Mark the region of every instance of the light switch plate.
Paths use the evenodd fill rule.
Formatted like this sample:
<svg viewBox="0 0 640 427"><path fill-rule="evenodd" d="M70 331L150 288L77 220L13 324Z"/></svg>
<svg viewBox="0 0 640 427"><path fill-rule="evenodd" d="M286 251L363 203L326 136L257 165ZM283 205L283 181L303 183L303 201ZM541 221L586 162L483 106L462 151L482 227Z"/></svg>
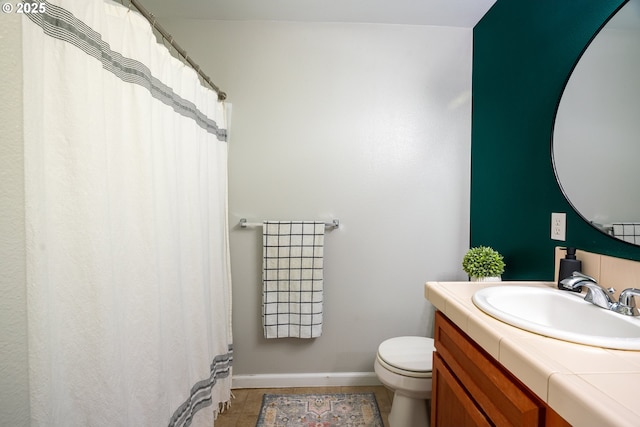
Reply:
<svg viewBox="0 0 640 427"><path fill-rule="evenodd" d="M551 213L551 239L555 240L564 241L566 240L566 213Z"/></svg>

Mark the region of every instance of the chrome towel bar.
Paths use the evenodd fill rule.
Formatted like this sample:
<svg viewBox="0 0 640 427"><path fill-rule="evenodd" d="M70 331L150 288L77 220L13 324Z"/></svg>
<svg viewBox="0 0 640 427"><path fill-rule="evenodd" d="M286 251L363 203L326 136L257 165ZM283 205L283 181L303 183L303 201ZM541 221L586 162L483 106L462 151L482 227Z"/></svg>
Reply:
<svg viewBox="0 0 640 427"><path fill-rule="evenodd" d="M264 224L260 222L257 222L251 223L246 220L246 218L241 218L239 224L241 228L254 227L262 226ZM325 222L325 227L330 228L339 228L340 224L340 222L338 219L334 219L330 222Z"/></svg>

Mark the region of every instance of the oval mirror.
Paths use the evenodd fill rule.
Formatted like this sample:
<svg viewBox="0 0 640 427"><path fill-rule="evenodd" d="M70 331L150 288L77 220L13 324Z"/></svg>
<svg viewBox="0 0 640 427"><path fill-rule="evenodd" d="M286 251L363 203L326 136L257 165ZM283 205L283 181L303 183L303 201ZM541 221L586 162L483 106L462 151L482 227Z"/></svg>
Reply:
<svg viewBox="0 0 640 427"><path fill-rule="evenodd" d="M560 101L555 122L552 153L556 176L567 200L584 219L605 233L630 243L640 245L640 0L629 0L602 29L587 48L572 72Z"/></svg>

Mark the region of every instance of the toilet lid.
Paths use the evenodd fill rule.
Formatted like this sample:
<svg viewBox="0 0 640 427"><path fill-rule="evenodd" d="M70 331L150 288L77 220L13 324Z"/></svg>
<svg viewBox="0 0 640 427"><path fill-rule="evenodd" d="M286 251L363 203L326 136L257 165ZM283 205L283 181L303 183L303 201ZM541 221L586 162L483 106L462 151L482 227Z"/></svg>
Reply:
<svg viewBox="0 0 640 427"><path fill-rule="evenodd" d="M389 339L380 344L378 351L378 356L387 364L405 371L420 372L430 372L432 369L432 354L435 350L433 338L411 336L397 337Z"/></svg>

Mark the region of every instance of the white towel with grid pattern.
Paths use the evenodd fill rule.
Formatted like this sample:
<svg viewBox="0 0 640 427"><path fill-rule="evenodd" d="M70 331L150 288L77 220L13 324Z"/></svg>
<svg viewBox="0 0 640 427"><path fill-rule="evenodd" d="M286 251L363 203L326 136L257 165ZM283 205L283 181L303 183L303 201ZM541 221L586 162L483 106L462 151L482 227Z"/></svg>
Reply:
<svg viewBox="0 0 640 427"><path fill-rule="evenodd" d="M625 241L636 244L640 243L640 223L636 222L621 222L617 223L612 223L613 235Z"/></svg>
<svg viewBox="0 0 640 427"><path fill-rule="evenodd" d="M309 221L264 221L263 226L263 310L262 314L265 338L282 338L286 337L307 338L316 338L322 334L323 308L323 250L325 226L323 222Z"/></svg>

